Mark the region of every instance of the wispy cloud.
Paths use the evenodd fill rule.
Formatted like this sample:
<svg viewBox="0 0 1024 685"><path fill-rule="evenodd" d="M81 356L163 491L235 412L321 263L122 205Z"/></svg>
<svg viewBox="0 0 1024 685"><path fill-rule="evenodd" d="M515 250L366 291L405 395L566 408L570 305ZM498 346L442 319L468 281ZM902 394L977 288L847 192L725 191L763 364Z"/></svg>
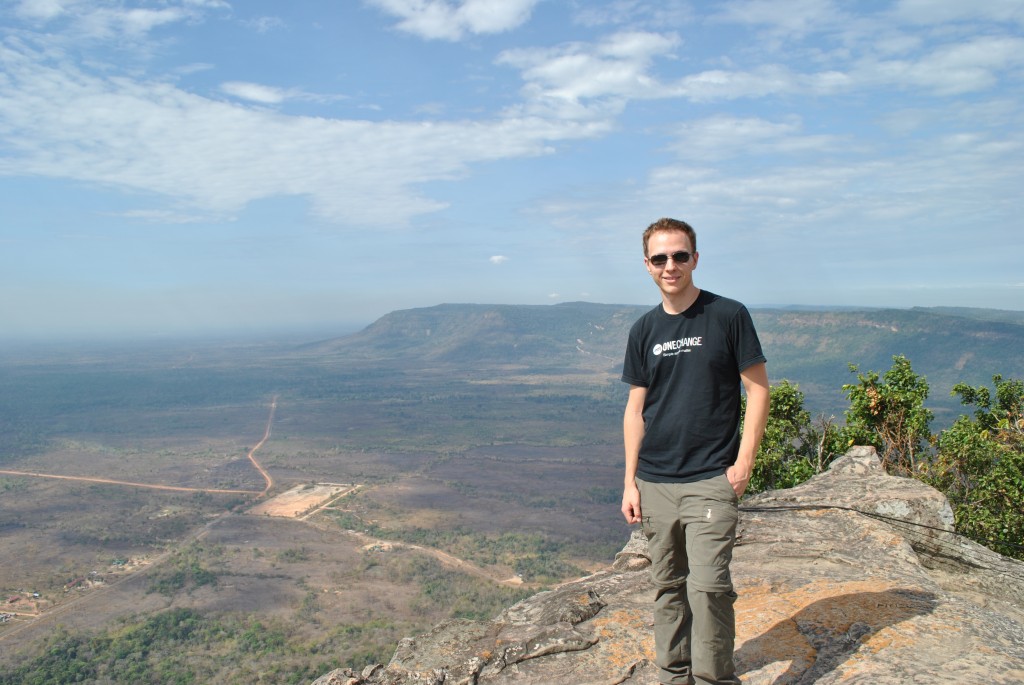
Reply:
<svg viewBox="0 0 1024 685"><path fill-rule="evenodd" d="M778 123L755 117L738 117L731 115L722 115L713 117L681 123L675 132L676 141L671 147L681 158L704 161L729 158L741 155L795 155L805 153L820 154L840 149L849 143L834 135L810 135L803 133L802 121L793 117Z"/></svg>
<svg viewBox="0 0 1024 685"><path fill-rule="evenodd" d="M802 38L810 34L848 24L851 17L842 11L835 0L740 0L731 0L720 5L717 12L713 12L709 18L711 22L735 23L763 27L777 35L792 38Z"/></svg>
<svg viewBox="0 0 1024 685"><path fill-rule="evenodd" d="M0 174L28 174L103 183L159 193L190 203L193 207L227 217L255 199L285 195L308 196L316 214L331 221L375 224L404 223L417 214L435 211L445 206L416 192L417 184L460 177L473 162L545 154L549 141L591 135L587 126L531 119L501 119L477 122L377 122L292 116L205 98L163 82L93 75L36 52L0 47L0 63L9 77L0 82L0 124L10 152L0 160ZM260 102L279 102L286 94L257 84L235 84L228 92Z"/></svg>
<svg viewBox="0 0 1024 685"><path fill-rule="evenodd" d="M641 0L614 0L613 2L586 4L579 3L575 8L574 20L578 24L591 27L626 26L651 30L659 30L668 25L683 25L693 23L696 17L693 5L686 0L664 0L652 3Z"/></svg>
<svg viewBox="0 0 1024 685"><path fill-rule="evenodd" d="M242 22L258 33L262 34L287 27L287 23L279 17L270 16L263 16L248 20Z"/></svg>
<svg viewBox="0 0 1024 685"><path fill-rule="evenodd" d="M551 48L529 48L508 50L499 55L497 62L520 69L526 85L523 92L530 105L530 112L576 118L603 117L619 112L628 100L665 97L664 86L651 76L650 67L656 57L669 55L680 41L676 35L641 32L616 33L597 43L569 43Z"/></svg>
<svg viewBox="0 0 1024 685"><path fill-rule="evenodd" d="M20 18L44 24L58 20L70 25L71 30L60 33L60 38L65 41L106 40L117 38L133 40L144 37L155 28L188 20L199 20L207 10L225 10L230 8L227 2L220 0L166 0L159 8L127 7L122 3L111 0L21 0L14 5L14 12Z"/></svg>
<svg viewBox="0 0 1024 685"><path fill-rule="evenodd" d="M259 84L233 81L221 84L220 88L222 92L237 98L254 102L268 104L277 104L283 102L288 96L285 90Z"/></svg>
<svg viewBox="0 0 1024 685"><path fill-rule="evenodd" d="M931 25L962 21L1016 22L1024 26L1024 6L1017 0L988 0L984 2L964 2L960 0L900 0L896 5L895 14L902 19L921 24Z"/></svg>
<svg viewBox="0 0 1024 685"><path fill-rule="evenodd" d="M518 27L527 21L539 0L464 0L453 2L446 0L367 0L368 3L400 19L397 27L401 30L428 39L437 39L453 41L461 39L467 32L473 34L486 34L501 33Z"/></svg>
<svg viewBox="0 0 1024 685"><path fill-rule="evenodd" d="M315 93L310 93L297 88L281 88L264 84L239 81L230 81L221 84L219 88L221 92L234 98L263 105L277 105L289 101L320 103L328 103L348 99L343 95L323 95Z"/></svg>
<svg viewBox="0 0 1024 685"><path fill-rule="evenodd" d="M47 21L59 16L65 12L65 3L60 0L23 0L14 5L14 10L16 14L26 19Z"/></svg>
<svg viewBox="0 0 1024 685"><path fill-rule="evenodd" d="M754 121L718 119L686 132L684 138L697 146L680 148L680 162L652 169L642 196L650 206L692 207L711 223L743 225L743 217L759 217L747 230L751 233L773 231L776 245L788 236L809 238L806 231L846 225L869 252L884 245L887 252L919 249L921 231L935 231L931 218L940 213L945 224L971 226L980 245L996 239L1005 226L1001 222L978 220L993 213L1019 182L1015 171L1024 159L1024 136L1018 133L998 136L982 131L908 141L900 148L887 149L883 155L866 144L844 149L838 140L797 136L794 128ZM727 141L729 125L735 125L737 145L747 140L755 151L796 150L803 153L803 145L825 145L823 154L744 156L740 164L716 163L712 151L694 142L708 130L708 147L721 140L728 154L734 150Z"/></svg>
<svg viewBox="0 0 1024 685"><path fill-rule="evenodd" d="M183 224L198 223L204 221L205 217L194 214L176 212L172 210L159 209L157 210L131 210L121 213L123 217L146 223L178 225Z"/></svg>
<svg viewBox="0 0 1024 685"><path fill-rule="evenodd" d="M852 82L860 87L883 86L920 89L941 96L949 96L982 91L992 88L1003 74L1015 71L1024 65L1024 39L1007 36L982 36L968 41L959 41L942 45L924 54L897 60L864 58L856 63L851 72Z"/></svg>

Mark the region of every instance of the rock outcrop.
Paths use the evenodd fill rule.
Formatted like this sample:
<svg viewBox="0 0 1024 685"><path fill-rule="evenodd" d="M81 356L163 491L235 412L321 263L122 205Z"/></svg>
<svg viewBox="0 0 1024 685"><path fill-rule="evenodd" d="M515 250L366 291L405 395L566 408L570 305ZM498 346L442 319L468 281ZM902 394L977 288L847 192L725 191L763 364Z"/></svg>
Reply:
<svg viewBox="0 0 1024 685"><path fill-rule="evenodd" d="M854 448L826 472L795 488L761 494L743 501L739 543L734 553L733 571L738 593L736 659L743 682L753 685L801 683L1024 683L1024 566L953 534L951 509L942 494L915 480L886 475L873 449ZM389 664L368 667L361 672L340 669L322 677L313 685L501 685L505 684L570 685L655 684L651 609L653 593L648 577L645 539L635 533L611 568L524 600L489 622L448 621L426 634L403 640Z"/></svg>

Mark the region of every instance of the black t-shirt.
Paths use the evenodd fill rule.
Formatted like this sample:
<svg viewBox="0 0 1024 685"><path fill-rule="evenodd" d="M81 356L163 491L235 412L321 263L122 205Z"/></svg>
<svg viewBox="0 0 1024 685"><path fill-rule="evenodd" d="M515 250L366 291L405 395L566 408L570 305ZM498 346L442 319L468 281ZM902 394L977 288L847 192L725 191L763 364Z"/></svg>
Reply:
<svg viewBox="0 0 1024 685"><path fill-rule="evenodd" d="M622 376L624 382L647 389L643 413L645 432L639 456L638 477L651 482L690 482L721 475L736 459L739 447L741 370L765 360L750 314L741 303L702 290L693 305L680 315L668 315L660 304L637 320L629 334Z"/></svg>

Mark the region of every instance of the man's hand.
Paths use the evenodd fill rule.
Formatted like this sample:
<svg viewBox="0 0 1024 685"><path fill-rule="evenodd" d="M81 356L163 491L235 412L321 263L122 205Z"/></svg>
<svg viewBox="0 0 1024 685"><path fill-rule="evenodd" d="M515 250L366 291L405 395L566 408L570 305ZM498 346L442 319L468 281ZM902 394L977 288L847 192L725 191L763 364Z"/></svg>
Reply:
<svg viewBox="0 0 1024 685"><path fill-rule="evenodd" d="M727 468L726 475L738 498L742 497L748 485L751 475L751 468L738 462Z"/></svg>
<svg viewBox="0 0 1024 685"><path fill-rule="evenodd" d="M622 501L621 510L628 524L632 524L641 522L641 517L640 494L638 489L635 485L625 487Z"/></svg>

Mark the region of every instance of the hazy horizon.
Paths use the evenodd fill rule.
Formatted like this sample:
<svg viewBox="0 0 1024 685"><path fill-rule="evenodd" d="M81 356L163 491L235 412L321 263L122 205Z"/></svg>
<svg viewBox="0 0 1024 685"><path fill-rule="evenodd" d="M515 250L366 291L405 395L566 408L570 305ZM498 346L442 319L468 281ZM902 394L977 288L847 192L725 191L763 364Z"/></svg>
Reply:
<svg viewBox="0 0 1024 685"><path fill-rule="evenodd" d="M171 333L127 333L115 333L96 331L89 335L78 334L14 337L0 330L0 351L18 351L30 346L40 351L80 351L79 346L107 349L114 346L201 344L206 345L244 345L302 344L351 335L360 332L381 318L408 309L428 308L447 305L492 306L538 306L525 303L446 302L420 307L395 309L373 319L365 321L342 320L315 324L252 326L206 330L181 330ZM752 310L841 311L866 311L890 309L907 310L923 306L895 307L856 305L821 305L763 303L746 305ZM588 304L633 307L656 306L656 301L637 303L580 301ZM967 307L970 309L1024 313L1024 309L1003 309L991 307ZM928 309L945 309L946 305L922 307ZM551 304L547 303L539 306L555 306L569 302Z"/></svg>

